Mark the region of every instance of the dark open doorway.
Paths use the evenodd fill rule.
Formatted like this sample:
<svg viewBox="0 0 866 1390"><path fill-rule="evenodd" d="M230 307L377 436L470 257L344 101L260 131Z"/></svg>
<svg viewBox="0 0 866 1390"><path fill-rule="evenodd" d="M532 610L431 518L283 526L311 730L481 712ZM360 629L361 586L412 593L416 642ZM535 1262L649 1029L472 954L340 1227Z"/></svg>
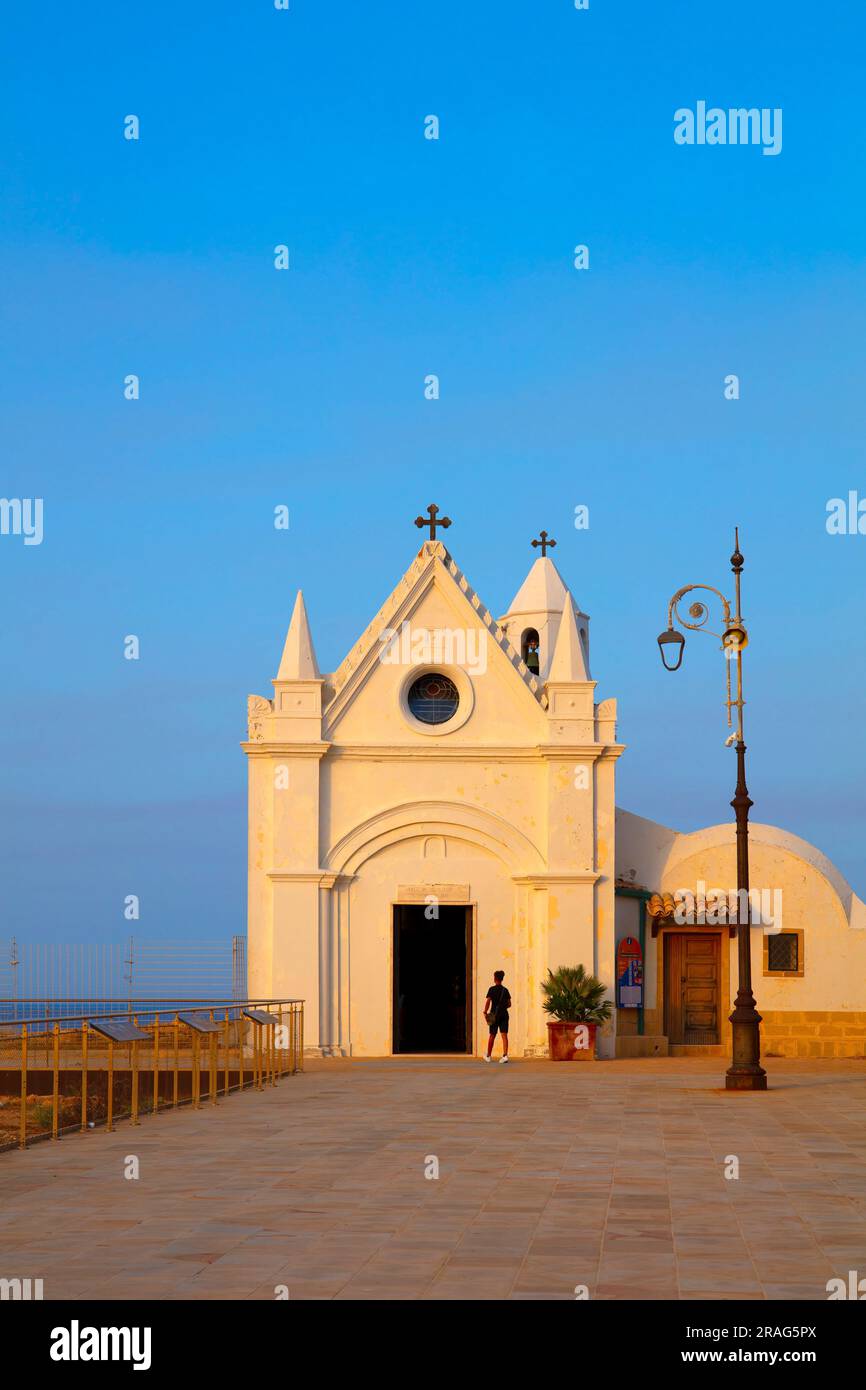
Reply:
<svg viewBox="0 0 866 1390"><path fill-rule="evenodd" d="M394 908L393 993L393 1053L463 1053L471 1051L471 990L472 908L464 906L438 906L438 918L428 918L424 905L399 905Z"/></svg>

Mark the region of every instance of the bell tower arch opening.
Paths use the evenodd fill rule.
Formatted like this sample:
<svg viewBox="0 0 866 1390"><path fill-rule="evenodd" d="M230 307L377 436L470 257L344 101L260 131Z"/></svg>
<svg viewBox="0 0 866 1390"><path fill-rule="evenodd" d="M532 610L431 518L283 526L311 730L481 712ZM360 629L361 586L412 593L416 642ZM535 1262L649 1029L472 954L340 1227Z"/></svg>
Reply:
<svg viewBox="0 0 866 1390"><path fill-rule="evenodd" d="M529 670L538 676L540 661L540 642L538 630L533 627L527 627L522 633L520 641L520 649L521 657Z"/></svg>

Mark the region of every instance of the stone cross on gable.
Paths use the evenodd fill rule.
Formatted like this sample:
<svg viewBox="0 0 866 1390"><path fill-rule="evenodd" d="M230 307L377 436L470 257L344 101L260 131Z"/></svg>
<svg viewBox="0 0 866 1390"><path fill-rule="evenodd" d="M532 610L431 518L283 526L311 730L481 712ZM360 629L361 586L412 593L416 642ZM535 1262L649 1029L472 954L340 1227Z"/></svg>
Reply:
<svg viewBox="0 0 866 1390"><path fill-rule="evenodd" d="M415 520L415 526L421 528L429 526L430 530L430 539L436 541L436 527L446 528L450 527L452 523L450 518L444 517L437 519L439 510L437 504L430 504L426 509L429 515L428 517L418 516Z"/></svg>

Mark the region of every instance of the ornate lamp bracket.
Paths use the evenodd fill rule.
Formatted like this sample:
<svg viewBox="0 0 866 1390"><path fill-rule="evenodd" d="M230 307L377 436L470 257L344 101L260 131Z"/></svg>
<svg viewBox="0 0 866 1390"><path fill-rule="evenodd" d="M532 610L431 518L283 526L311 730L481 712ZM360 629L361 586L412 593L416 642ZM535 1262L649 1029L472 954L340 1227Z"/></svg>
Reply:
<svg viewBox="0 0 866 1390"><path fill-rule="evenodd" d="M721 591L707 584L689 584L677 591L670 600L668 615L668 626L672 628L674 616L680 625L694 631L703 631L718 638L723 641L724 634L715 632L705 626L710 616L710 611L707 605L699 600L692 603L688 610L691 621L679 612L678 605L686 594L699 590L713 593L720 599L723 609L725 631L731 627L731 614L729 601Z"/></svg>
<svg viewBox="0 0 866 1390"><path fill-rule="evenodd" d="M737 709L737 730L728 742L742 742L742 712L744 704L739 673L740 650L747 640L738 611L732 618L730 602L722 592L713 586L705 584L688 584L677 591L670 600L668 612L668 628L672 630L674 618L681 627L694 631L703 632L718 638L726 657L726 694L727 728L733 727L732 710ZM707 604L699 599L692 602L688 609L688 617L679 612L679 604L685 596L696 591L702 591L713 594L718 598L721 604L724 621L723 632L717 632L707 627L710 616L710 610ZM736 698L732 698L731 665L734 659L738 662L738 686ZM730 639L733 634L740 640L731 643Z"/></svg>

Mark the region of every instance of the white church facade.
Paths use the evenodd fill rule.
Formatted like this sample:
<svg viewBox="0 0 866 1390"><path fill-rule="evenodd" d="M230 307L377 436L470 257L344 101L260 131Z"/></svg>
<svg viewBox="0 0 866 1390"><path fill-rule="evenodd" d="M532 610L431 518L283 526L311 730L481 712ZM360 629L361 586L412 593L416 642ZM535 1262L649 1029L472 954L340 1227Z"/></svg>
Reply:
<svg viewBox="0 0 866 1390"><path fill-rule="evenodd" d="M249 826L249 988L252 997L300 997L306 1000L305 1044L325 1055L480 1054L484 1047L483 1000L494 969L504 969L512 997L512 1055L544 1056L548 1045L539 984L550 967L582 964L602 979L617 1007L598 1038L598 1056L728 1054L736 971L735 932L712 912L671 912L674 895L691 892L700 910L703 891L736 883L733 823L685 834L617 809L614 782L623 747L617 740L615 699L598 699L590 670L589 624L543 546L506 614L494 618L440 539L425 540L406 573L334 674L320 674L302 595L298 593L271 699L252 695L248 702ZM819 851L779 829L755 824L751 831L752 881L782 893L783 929L752 927L752 969L766 1055L866 1056L866 907ZM630 951L638 962L624 989L622 967Z"/></svg>

